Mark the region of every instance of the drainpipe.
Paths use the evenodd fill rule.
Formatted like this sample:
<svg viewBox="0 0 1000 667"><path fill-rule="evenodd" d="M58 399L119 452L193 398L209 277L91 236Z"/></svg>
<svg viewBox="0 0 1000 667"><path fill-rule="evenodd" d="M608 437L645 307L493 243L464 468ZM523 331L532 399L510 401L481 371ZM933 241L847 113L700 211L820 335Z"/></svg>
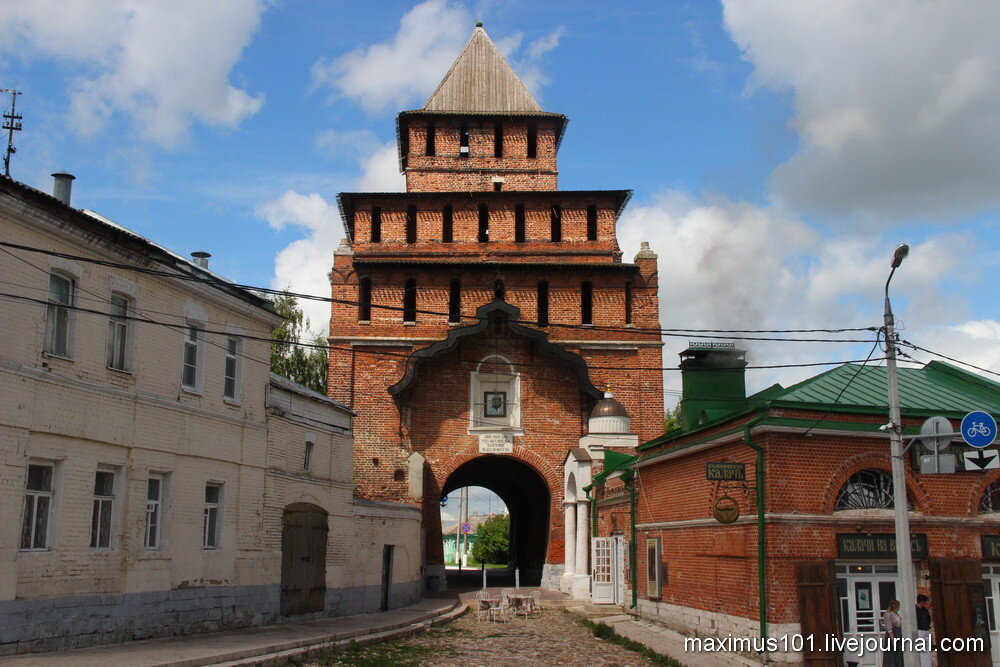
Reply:
<svg viewBox="0 0 1000 667"><path fill-rule="evenodd" d="M590 504L591 518L591 533L594 538L598 537L598 527L597 522L598 516L596 500L589 494L594 485L590 484L582 488L585 494L585 497Z"/></svg>
<svg viewBox="0 0 1000 667"><path fill-rule="evenodd" d="M635 472L632 470L628 470L622 475L622 479L628 489L629 495L630 527L629 556L630 581L632 593L632 600L629 608L633 609L637 607L637 574L636 569L637 553L636 538L637 540L636 521L636 493L634 485L634 480Z"/></svg>
<svg viewBox="0 0 1000 667"><path fill-rule="evenodd" d="M753 442L751 438L751 428L763 420L764 416L760 415L746 424L744 428L744 443L755 451L756 455L755 466L755 483L757 514L757 542L758 588L760 627L760 634L765 643L768 637L766 556L765 498L764 476L765 472L763 447Z"/></svg>

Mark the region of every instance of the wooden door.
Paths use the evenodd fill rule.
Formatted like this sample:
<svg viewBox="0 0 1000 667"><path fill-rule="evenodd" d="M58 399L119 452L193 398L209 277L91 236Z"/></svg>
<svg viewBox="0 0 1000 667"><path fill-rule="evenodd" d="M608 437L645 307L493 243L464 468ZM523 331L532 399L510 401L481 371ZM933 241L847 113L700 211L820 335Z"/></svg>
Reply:
<svg viewBox="0 0 1000 667"><path fill-rule="evenodd" d="M828 635L840 636L841 632L837 603L836 578L833 561L803 562L796 565L799 594L801 632L804 637L813 636L813 650L807 650L810 644L806 642L803 657L805 664L810 665L835 667L841 664L839 652L826 649L824 638Z"/></svg>
<svg viewBox="0 0 1000 667"><path fill-rule="evenodd" d="M992 664L987 610L981 565L979 561L965 560L936 560L930 560L932 629L938 643L944 638L983 638L984 651L937 651L939 667L986 667Z"/></svg>
<svg viewBox="0 0 1000 667"><path fill-rule="evenodd" d="M282 520L281 610L282 615L295 615L319 611L325 609L326 553L328 528L326 511L312 505L291 505L284 510Z"/></svg>

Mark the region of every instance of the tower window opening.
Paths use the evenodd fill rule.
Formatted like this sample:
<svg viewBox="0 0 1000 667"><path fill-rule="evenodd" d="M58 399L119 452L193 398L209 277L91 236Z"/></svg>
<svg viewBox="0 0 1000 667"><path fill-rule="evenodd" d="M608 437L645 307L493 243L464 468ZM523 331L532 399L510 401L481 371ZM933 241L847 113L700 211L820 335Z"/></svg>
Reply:
<svg viewBox="0 0 1000 667"><path fill-rule="evenodd" d="M494 158L503 158L503 141L504 143L503 126L501 123L496 123L494 130Z"/></svg>
<svg viewBox="0 0 1000 667"><path fill-rule="evenodd" d="M525 206L522 202L515 206L514 219L514 226L515 242L521 243L525 241L526 235L526 225Z"/></svg>
<svg viewBox="0 0 1000 667"><path fill-rule="evenodd" d="M436 130L434 122L428 122L426 127L425 146L425 152L426 156L435 156L435 134Z"/></svg>
<svg viewBox="0 0 1000 667"><path fill-rule="evenodd" d="M449 287L449 314L448 319L449 323L458 323L461 319L461 282L459 278L452 278Z"/></svg>
<svg viewBox="0 0 1000 667"><path fill-rule="evenodd" d="M534 124L529 124L527 128L526 146L527 150L527 158L537 158L537 126Z"/></svg>
<svg viewBox="0 0 1000 667"><path fill-rule="evenodd" d="M506 286L504 278L499 278L494 281L494 300L499 301L504 301L506 298Z"/></svg>
<svg viewBox="0 0 1000 667"><path fill-rule="evenodd" d="M449 243L453 242L453 229L454 225L453 214L453 206L450 204L445 204L442 211L442 242Z"/></svg>
<svg viewBox="0 0 1000 667"><path fill-rule="evenodd" d="M593 288L591 280L584 280L581 285L581 324L593 324Z"/></svg>
<svg viewBox="0 0 1000 667"><path fill-rule="evenodd" d="M478 241L484 243L489 241L489 222L490 214L488 204L479 204L478 223Z"/></svg>
<svg viewBox="0 0 1000 667"><path fill-rule="evenodd" d="M502 190L503 182L498 180L499 181L494 181L493 184L494 191L498 191L498 192Z"/></svg>
<svg viewBox="0 0 1000 667"><path fill-rule="evenodd" d="M381 241L381 234L382 212L381 207L376 206L371 209L371 215L370 238L371 242L376 243Z"/></svg>
<svg viewBox="0 0 1000 667"><path fill-rule="evenodd" d="M597 212L597 206L591 203L587 208L587 240L594 241L598 239Z"/></svg>
<svg viewBox="0 0 1000 667"><path fill-rule="evenodd" d="M545 280L538 281L537 294L537 324L541 327L545 327L549 325L549 283Z"/></svg>
<svg viewBox="0 0 1000 667"><path fill-rule="evenodd" d="M358 308L358 321L371 321L371 315L372 284L370 276L362 276L359 281Z"/></svg>
<svg viewBox="0 0 1000 667"><path fill-rule="evenodd" d="M417 289L415 279L411 278L406 280L404 287L403 300L403 322L416 322L417 298Z"/></svg>
<svg viewBox="0 0 1000 667"><path fill-rule="evenodd" d="M415 205L409 205L406 210L406 243L415 243L417 239L417 211Z"/></svg>
<svg viewBox="0 0 1000 667"><path fill-rule="evenodd" d="M467 126L463 125L459 128L460 142L460 149L459 151L460 157L469 157L470 153L470 134Z"/></svg>
<svg viewBox="0 0 1000 667"><path fill-rule="evenodd" d="M560 242L562 239L562 213L561 206L557 204L553 204L551 210L551 240L554 242Z"/></svg>
<svg viewBox="0 0 1000 667"><path fill-rule="evenodd" d="M633 324L633 281L628 279L625 283L625 293L624 297L625 303L625 324Z"/></svg>

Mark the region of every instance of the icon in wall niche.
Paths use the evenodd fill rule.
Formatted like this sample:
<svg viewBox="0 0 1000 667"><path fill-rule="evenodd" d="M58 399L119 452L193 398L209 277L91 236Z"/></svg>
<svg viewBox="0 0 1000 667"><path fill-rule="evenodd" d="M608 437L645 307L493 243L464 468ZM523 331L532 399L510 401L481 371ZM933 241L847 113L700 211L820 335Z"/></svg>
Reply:
<svg viewBox="0 0 1000 667"><path fill-rule="evenodd" d="M484 416L492 418L502 418L507 416L507 407L506 392L499 391L484 392Z"/></svg>

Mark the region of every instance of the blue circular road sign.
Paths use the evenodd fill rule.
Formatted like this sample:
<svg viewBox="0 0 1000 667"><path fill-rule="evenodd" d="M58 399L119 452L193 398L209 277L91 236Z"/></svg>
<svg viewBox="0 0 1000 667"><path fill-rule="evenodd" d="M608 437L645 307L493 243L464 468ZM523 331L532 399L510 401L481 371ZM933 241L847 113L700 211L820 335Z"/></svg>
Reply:
<svg viewBox="0 0 1000 667"><path fill-rule="evenodd" d="M991 415L982 411L969 412L963 419L961 426L961 434L964 441L972 447L983 448L991 444L997 436L997 423Z"/></svg>

